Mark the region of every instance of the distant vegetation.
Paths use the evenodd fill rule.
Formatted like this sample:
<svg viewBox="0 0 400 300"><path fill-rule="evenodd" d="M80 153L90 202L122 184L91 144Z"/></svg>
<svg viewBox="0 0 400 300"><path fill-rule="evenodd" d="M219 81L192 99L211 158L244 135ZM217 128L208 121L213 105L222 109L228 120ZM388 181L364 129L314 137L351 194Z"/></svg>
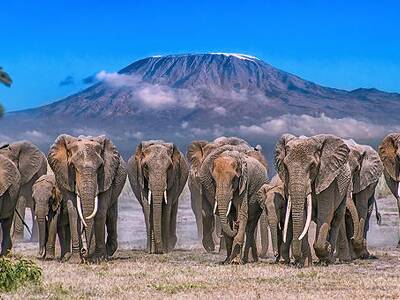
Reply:
<svg viewBox="0 0 400 300"><path fill-rule="evenodd" d="M12 80L10 76L4 71L3 70L1 66L0 69L0 83L1 83L9 87L11 86L12 82ZM0 103L0 117L2 117L4 113L4 109L2 105Z"/></svg>

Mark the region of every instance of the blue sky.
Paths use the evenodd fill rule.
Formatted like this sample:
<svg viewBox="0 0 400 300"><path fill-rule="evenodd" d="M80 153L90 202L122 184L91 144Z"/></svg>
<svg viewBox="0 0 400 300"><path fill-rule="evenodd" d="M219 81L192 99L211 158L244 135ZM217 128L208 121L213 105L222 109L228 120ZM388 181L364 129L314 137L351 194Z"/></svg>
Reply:
<svg viewBox="0 0 400 300"><path fill-rule="evenodd" d="M383 90L400 92L400 1L337 1L262 1L180 1L32 1L14 0L1 3L0 18L2 26L0 48L0 63L12 76L15 84L9 89L0 85L0 100L9 111L32 107L52 102L87 87L81 80L102 70L116 71L136 60L150 55L182 53L223 52L244 53L254 55L279 68L320 84L345 89L352 89L360 87L375 87Z"/></svg>

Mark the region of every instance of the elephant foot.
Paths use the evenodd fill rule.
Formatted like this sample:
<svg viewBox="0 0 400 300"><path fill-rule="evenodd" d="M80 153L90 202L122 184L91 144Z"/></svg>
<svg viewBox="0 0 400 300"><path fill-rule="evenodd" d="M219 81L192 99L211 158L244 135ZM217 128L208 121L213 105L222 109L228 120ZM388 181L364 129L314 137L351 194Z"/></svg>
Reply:
<svg viewBox="0 0 400 300"><path fill-rule="evenodd" d="M110 257L114 254L118 247L118 245L116 241L107 241L106 246L106 252L108 257Z"/></svg>
<svg viewBox="0 0 400 300"><path fill-rule="evenodd" d="M237 244L236 243L233 247L232 251L229 257L230 262L234 264L242 264L244 263L244 259L243 261L240 254L241 250L241 245Z"/></svg>
<svg viewBox="0 0 400 300"><path fill-rule="evenodd" d="M297 261L299 262L295 262L294 265L296 268L300 269L304 267L304 261L300 262L302 261Z"/></svg>
<svg viewBox="0 0 400 300"><path fill-rule="evenodd" d="M396 247L399 248L400 248L400 239Z"/></svg>
<svg viewBox="0 0 400 300"><path fill-rule="evenodd" d="M210 253L210 252L214 252L215 250L215 245L213 240L211 239L213 238L209 239L205 237L203 237L202 243L205 250Z"/></svg>
<svg viewBox="0 0 400 300"><path fill-rule="evenodd" d="M67 262L73 264L78 264L83 262L83 261L79 253L73 252L67 252L62 259L61 262Z"/></svg>
<svg viewBox="0 0 400 300"><path fill-rule="evenodd" d="M360 257L360 259L364 260L371 259L371 260L373 259L377 259L379 258L375 255L370 254L368 251L367 252L362 254Z"/></svg>
<svg viewBox="0 0 400 300"><path fill-rule="evenodd" d="M43 259L47 261L55 260L55 255L53 254L49 254L51 255L46 255L46 256L41 259Z"/></svg>
<svg viewBox="0 0 400 300"><path fill-rule="evenodd" d="M314 262L314 265L319 266L323 266L325 267L329 265L329 261L325 259L320 259L316 262Z"/></svg>

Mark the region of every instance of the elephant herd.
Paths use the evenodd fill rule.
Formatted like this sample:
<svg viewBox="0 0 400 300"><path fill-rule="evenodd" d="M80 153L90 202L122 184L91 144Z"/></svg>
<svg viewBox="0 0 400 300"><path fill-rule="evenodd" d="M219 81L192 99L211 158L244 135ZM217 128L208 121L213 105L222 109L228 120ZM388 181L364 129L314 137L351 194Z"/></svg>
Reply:
<svg viewBox="0 0 400 300"><path fill-rule="evenodd" d="M179 197L187 182L191 193L191 204L196 219L198 234L206 251L214 252L217 244L226 249L224 264L244 263L258 260L257 235L261 235L263 255L270 232L274 259L301 267L313 263L308 235L311 222L315 223L316 231L312 246L320 264L371 258L367 245L367 234L374 205L379 218L374 191L383 172L390 191L395 195L400 214L400 132L385 137L377 151L368 146L327 134L322 134L309 137L283 134L276 144L274 163L277 174L270 181L267 162L260 146L252 146L244 140L236 137L221 137L211 141L194 141L189 145L186 157L175 144L158 140L142 141L126 164L111 140L105 136L98 137L61 135L57 138L46 156L32 143L25 141L5 145L0 148L0 194L1 256L11 251L13 240L23 239L25 208L30 208L34 219L31 238L39 242L39 257L43 259L55 259L56 240L59 244L61 261L75 262L104 260L113 255L118 248L118 200L128 176L135 197L142 207L147 235L147 252L157 254L172 251L177 243L176 229Z"/></svg>

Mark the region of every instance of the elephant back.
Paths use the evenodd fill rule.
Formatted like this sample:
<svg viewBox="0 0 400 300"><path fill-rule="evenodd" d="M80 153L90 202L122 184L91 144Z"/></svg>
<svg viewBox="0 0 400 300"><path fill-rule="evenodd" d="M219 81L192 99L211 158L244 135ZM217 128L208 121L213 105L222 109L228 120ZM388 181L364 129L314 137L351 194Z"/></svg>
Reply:
<svg viewBox="0 0 400 300"><path fill-rule="evenodd" d="M21 176L19 171L14 163L8 158L0 154L0 196L2 196L8 191L11 199L16 198L19 192L21 181Z"/></svg>

